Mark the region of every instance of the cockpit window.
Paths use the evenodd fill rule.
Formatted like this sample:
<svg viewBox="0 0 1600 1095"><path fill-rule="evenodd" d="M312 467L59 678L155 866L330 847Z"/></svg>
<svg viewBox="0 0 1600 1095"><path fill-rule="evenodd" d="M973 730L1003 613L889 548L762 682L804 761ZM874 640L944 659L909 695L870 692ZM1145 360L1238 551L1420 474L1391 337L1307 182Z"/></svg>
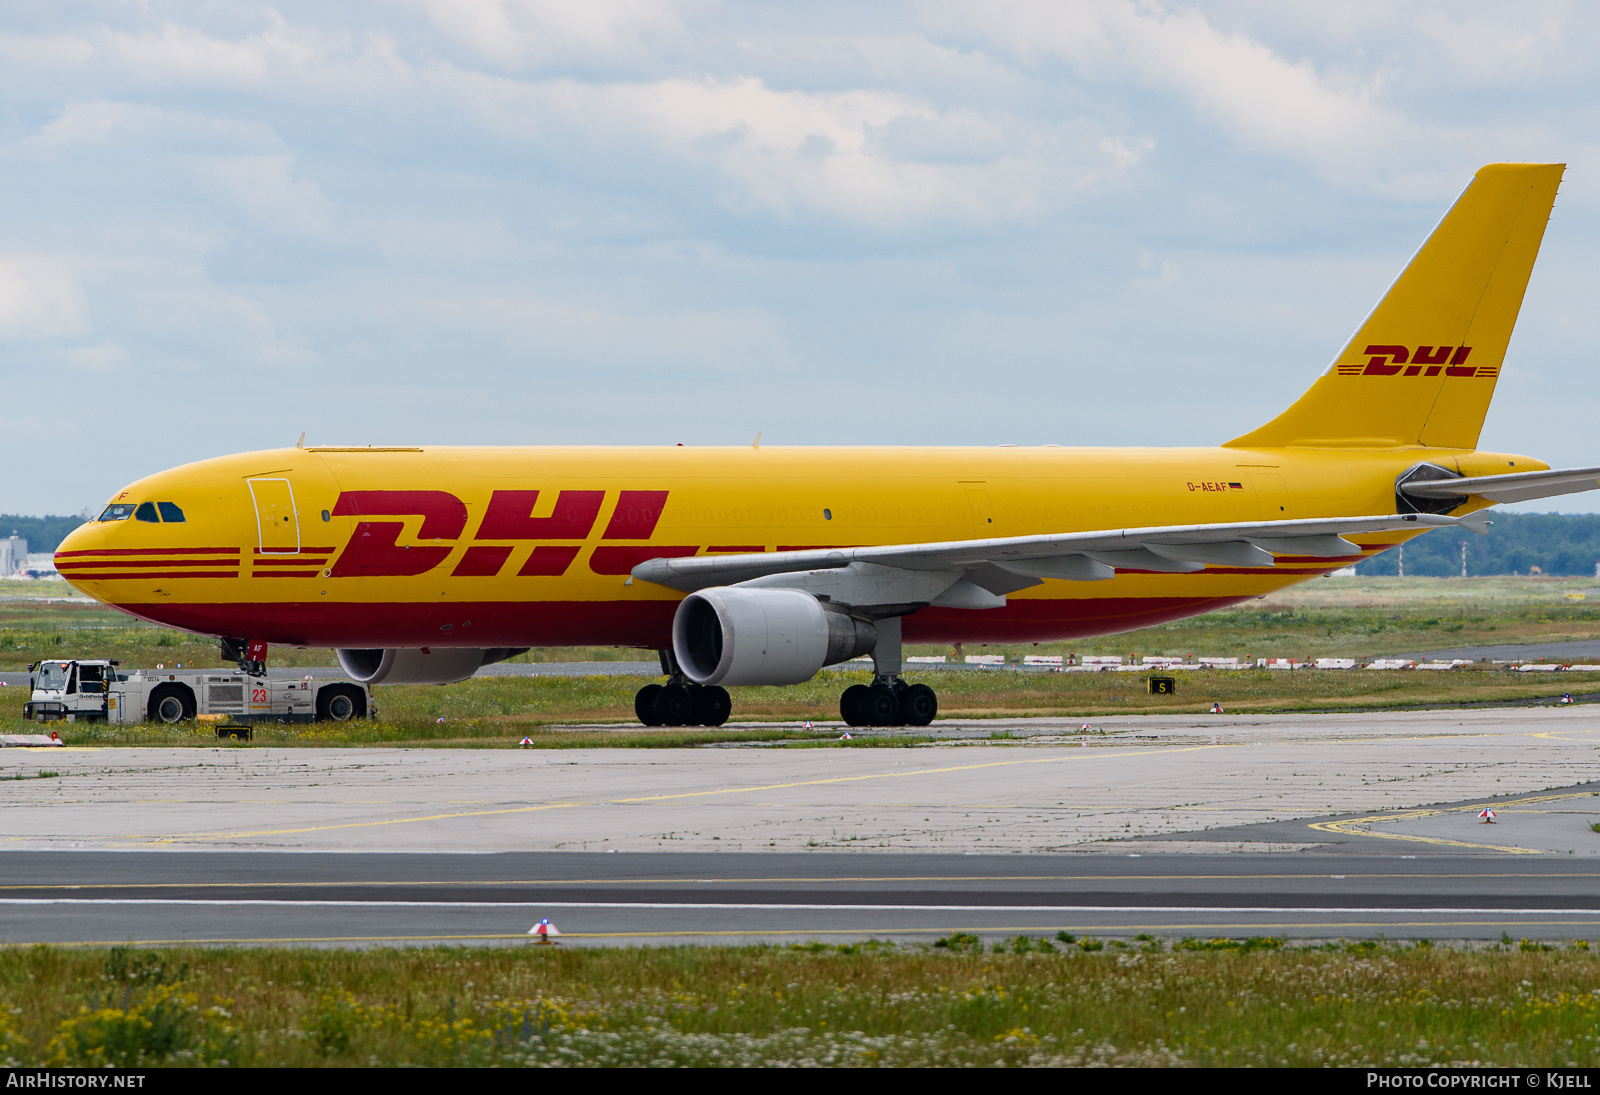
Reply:
<svg viewBox="0 0 1600 1095"><path fill-rule="evenodd" d="M157 504L163 523L183 523L185 519L183 512L179 506L170 502L159 502Z"/></svg>
<svg viewBox="0 0 1600 1095"><path fill-rule="evenodd" d="M104 522L110 522L127 520L133 513L136 507L132 504L119 503L108 505L97 520Z"/></svg>
<svg viewBox="0 0 1600 1095"><path fill-rule="evenodd" d="M135 513L136 519L143 522L158 523L160 521L154 504L150 502L144 502L139 505Z"/></svg>

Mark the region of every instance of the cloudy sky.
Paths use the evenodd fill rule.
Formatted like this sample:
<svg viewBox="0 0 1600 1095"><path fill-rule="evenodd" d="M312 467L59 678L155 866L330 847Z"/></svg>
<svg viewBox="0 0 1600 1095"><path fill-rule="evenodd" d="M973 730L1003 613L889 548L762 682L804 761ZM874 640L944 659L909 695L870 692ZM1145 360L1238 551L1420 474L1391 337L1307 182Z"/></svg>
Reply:
<svg viewBox="0 0 1600 1095"><path fill-rule="evenodd" d="M1576 3L1033 0L729 5L702 0L320 0L302 3L8 0L0 25L0 512L78 512L148 471L231 451L308 443L641 443L770 444L1213 444L1255 427L1295 398L1326 365L1480 164L1501 159L1570 164L1482 442L1566 465L1600 463L1596 244L1600 241L1599 8ZM1566 509L1600 509L1600 497L1580 495Z"/></svg>

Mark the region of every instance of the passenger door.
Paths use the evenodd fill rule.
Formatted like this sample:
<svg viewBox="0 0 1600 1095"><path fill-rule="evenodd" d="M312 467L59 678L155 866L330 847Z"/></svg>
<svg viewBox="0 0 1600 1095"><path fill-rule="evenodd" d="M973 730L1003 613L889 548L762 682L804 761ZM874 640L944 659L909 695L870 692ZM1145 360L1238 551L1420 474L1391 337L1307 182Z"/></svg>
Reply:
<svg viewBox="0 0 1600 1095"><path fill-rule="evenodd" d="M300 549L300 534L298 514L290 481L282 478L260 478L247 480L253 498L257 516L260 552L264 555L283 554L297 554Z"/></svg>

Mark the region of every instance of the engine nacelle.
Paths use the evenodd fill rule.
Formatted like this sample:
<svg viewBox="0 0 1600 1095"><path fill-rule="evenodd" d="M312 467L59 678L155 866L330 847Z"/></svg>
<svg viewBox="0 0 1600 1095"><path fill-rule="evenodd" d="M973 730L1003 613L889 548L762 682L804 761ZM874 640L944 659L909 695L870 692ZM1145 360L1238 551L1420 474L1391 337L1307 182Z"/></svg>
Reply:
<svg viewBox="0 0 1600 1095"><path fill-rule="evenodd" d="M388 684L451 684L470 678L481 668L524 652L530 648L470 648L430 647L432 648L340 649L335 651L342 668L350 678L365 685Z"/></svg>
<svg viewBox="0 0 1600 1095"><path fill-rule="evenodd" d="M796 589L717 587L692 593L680 603L673 622L673 646L680 668L689 679L702 685L787 685L809 680L820 668L872 652L877 640L874 624L851 617L843 608Z"/></svg>

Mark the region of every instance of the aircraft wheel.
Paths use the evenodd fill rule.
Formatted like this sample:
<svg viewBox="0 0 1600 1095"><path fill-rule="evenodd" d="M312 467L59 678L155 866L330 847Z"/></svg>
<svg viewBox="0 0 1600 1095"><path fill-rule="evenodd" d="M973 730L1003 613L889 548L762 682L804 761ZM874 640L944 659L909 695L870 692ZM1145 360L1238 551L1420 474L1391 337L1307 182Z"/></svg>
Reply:
<svg viewBox="0 0 1600 1095"><path fill-rule="evenodd" d="M901 713L906 724L910 726L925 726L930 724L936 715L938 707L936 694L928 685L916 684L909 687L900 698Z"/></svg>
<svg viewBox="0 0 1600 1095"><path fill-rule="evenodd" d="M841 716L847 725L856 727L868 725L870 721L866 711L866 702L871 690L867 686L858 684L847 688L841 697L840 706Z"/></svg>
<svg viewBox="0 0 1600 1095"><path fill-rule="evenodd" d="M148 715L151 720L169 724L194 719L196 712L196 707L194 697L188 688L175 685L166 685L155 689L149 702Z"/></svg>
<svg viewBox="0 0 1600 1095"><path fill-rule="evenodd" d="M654 726L661 725L655 714L655 702L663 686L656 684L650 684L641 688L636 694L634 707L636 715L641 723L646 726Z"/></svg>
<svg viewBox="0 0 1600 1095"><path fill-rule="evenodd" d="M671 684L661 687L654 700L655 725L676 726L688 725L692 720L695 708L695 698L688 686L677 684Z"/></svg>
<svg viewBox="0 0 1600 1095"><path fill-rule="evenodd" d="M878 726L889 726L901 723L901 710L900 697L892 687L881 685L874 685L869 689L865 704L865 712L871 725Z"/></svg>
<svg viewBox="0 0 1600 1095"><path fill-rule="evenodd" d="M697 724L708 727L716 727L725 723L731 713L731 698L727 690L719 686L704 686L696 690L694 720Z"/></svg>

